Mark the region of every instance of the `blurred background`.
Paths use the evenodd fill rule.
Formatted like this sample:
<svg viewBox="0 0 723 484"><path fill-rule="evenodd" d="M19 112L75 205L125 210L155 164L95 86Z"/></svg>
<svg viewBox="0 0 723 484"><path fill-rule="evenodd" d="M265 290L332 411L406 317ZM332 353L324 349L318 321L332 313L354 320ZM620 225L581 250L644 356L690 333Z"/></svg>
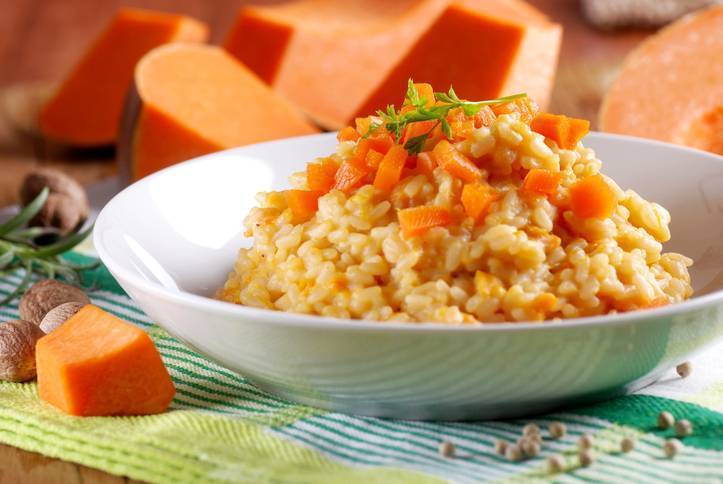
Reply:
<svg viewBox="0 0 723 484"><path fill-rule="evenodd" d="M33 135L28 127L44 92L63 77L122 5L186 14L209 23L212 43L221 42L234 21L236 13L244 2L231 0L0 0L0 207L15 203L19 182L26 173L39 165L48 165L61 168L86 185L116 175L113 149L76 151L61 149ZM550 111L590 119L594 128L602 96L627 53L661 26L688 11L714 2L697 0L528 0L536 7L562 26L564 31Z"/></svg>

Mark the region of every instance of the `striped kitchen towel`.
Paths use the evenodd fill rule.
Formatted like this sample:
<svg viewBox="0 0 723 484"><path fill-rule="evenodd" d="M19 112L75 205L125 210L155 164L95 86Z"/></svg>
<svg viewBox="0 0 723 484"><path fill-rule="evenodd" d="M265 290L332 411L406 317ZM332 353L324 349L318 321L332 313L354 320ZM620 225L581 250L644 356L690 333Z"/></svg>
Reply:
<svg viewBox="0 0 723 484"><path fill-rule="evenodd" d="M103 266L90 273L85 280L92 302L146 330L156 342L178 390L169 412L151 417L81 418L67 416L38 400L35 384L0 383L0 442L114 473L152 482L316 482L486 482L490 481L629 482L723 482L723 344L694 359L694 374L683 380L673 374L636 395L532 419L465 423L444 423L400 421L350 416L298 405L257 389L242 376L212 363L160 329L127 297ZM568 434L559 440L546 439L539 457L513 464L493 452L495 439L516 440L525 424L533 421L543 428L555 420L567 424ZM684 439L684 448L673 460L664 458L661 444L673 433L655 428L656 415L664 409L693 423L694 434ZM579 467L575 443L582 433L594 434L593 465ZM558 453L565 458L565 470L556 474L547 473L545 458ZM22 272L0 277L0 295L7 294L22 277ZM457 447L454 458L439 456L438 444L445 439ZM621 439L627 435L637 440L634 451L624 454L619 451ZM18 318L17 307L0 306L0 321ZM74 260L85 257L71 253Z"/></svg>

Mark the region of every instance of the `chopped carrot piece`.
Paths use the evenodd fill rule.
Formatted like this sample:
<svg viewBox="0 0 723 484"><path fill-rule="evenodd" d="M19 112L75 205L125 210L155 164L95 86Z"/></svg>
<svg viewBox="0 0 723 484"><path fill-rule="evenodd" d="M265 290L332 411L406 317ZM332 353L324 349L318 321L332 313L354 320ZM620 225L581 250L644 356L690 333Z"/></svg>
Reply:
<svg viewBox="0 0 723 484"><path fill-rule="evenodd" d="M340 130L337 135L337 139L339 142L348 141L354 141L358 140L360 136L354 128L350 126L347 126Z"/></svg>
<svg viewBox="0 0 723 484"><path fill-rule="evenodd" d="M361 166L347 162L343 163L335 175L335 182L333 188L344 192L348 194L354 189L362 185L366 176L371 172L368 166Z"/></svg>
<svg viewBox="0 0 723 484"><path fill-rule="evenodd" d="M355 124L357 133L361 136L363 136L367 134L371 127L372 122L371 117L366 117L362 118L360 117L355 119Z"/></svg>
<svg viewBox="0 0 723 484"><path fill-rule="evenodd" d="M442 140L437 143L432 152L437 164L449 173L467 183L472 183L478 181L482 178L482 172L473 162L462 153L455 148L446 140Z"/></svg>
<svg viewBox="0 0 723 484"><path fill-rule="evenodd" d="M318 209L318 200L324 193L320 191L302 190L287 190L284 193L287 204L291 211L293 216L293 223L302 223L310 219L315 214Z"/></svg>
<svg viewBox="0 0 723 484"><path fill-rule="evenodd" d="M500 194L490 186L486 184L477 182L464 185L461 196L461 202L467 215L473 219L477 223L481 223L486 215L492 203L500 198Z"/></svg>
<svg viewBox="0 0 723 484"><path fill-rule="evenodd" d="M556 142L561 149L574 149L579 141L589 132L589 121L575 118L570 118L564 115L556 115L548 113L538 113L532 121L530 125L532 130Z"/></svg>
<svg viewBox="0 0 723 484"><path fill-rule="evenodd" d="M374 180L374 186L384 192L390 192L398 183L407 158L407 150L401 145L395 145L391 147L382 160L380 164Z"/></svg>
<svg viewBox="0 0 723 484"><path fill-rule="evenodd" d="M392 136L385 130L379 128L372 133L367 139L369 143L370 148L382 153L386 154L393 144L394 146L394 140Z"/></svg>
<svg viewBox="0 0 723 484"><path fill-rule="evenodd" d="M357 166L362 167L366 166L366 158L368 153L371 148L371 144L369 140L365 138L361 138L358 142L353 155L350 160L350 162Z"/></svg>
<svg viewBox="0 0 723 484"><path fill-rule="evenodd" d="M40 398L69 414L78 416L144 415L161 413L168 407L175 393L174 385L151 338L142 330L93 305L86 305L62 325L38 341L36 347L38 390Z"/></svg>
<svg viewBox="0 0 723 484"><path fill-rule="evenodd" d="M423 149L427 149L437 143L443 136L440 125L435 127L436 121L430 120L432 121L422 121L410 123L406 128L403 135L401 144L404 145L413 138L429 133L429 135L425 141Z"/></svg>
<svg viewBox="0 0 723 484"><path fill-rule="evenodd" d="M433 175L433 172L436 167L436 163L428 151L417 154L416 169L418 172L430 177Z"/></svg>
<svg viewBox="0 0 723 484"><path fill-rule="evenodd" d="M432 85L428 83L414 83L414 87L416 88L419 98L425 100L425 106L428 107L433 106L435 103L434 91Z"/></svg>
<svg viewBox="0 0 723 484"><path fill-rule="evenodd" d="M472 132L475 128L474 120L465 120L463 121L455 121L450 123L450 127L454 138L467 138Z"/></svg>
<svg viewBox="0 0 723 484"><path fill-rule="evenodd" d="M544 112L537 115L532 121L530 125L532 130L554 141L562 148L562 144L567 138L568 125L567 124L567 117L563 115L556 115Z"/></svg>
<svg viewBox="0 0 723 484"><path fill-rule="evenodd" d="M572 185L569 190L571 209L576 216L583 218L607 218L611 216L616 208L617 202L613 191L601 175L597 174L583 178Z"/></svg>
<svg viewBox="0 0 723 484"><path fill-rule="evenodd" d="M377 169L385 155L373 149L369 149L367 153L365 161L367 166L371 167L373 169Z"/></svg>
<svg viewBox="0 0 723 484"><path fill-rule="evenodd" d="M517 99L504 103L493 105L491 108L495 115L508 114L516 112L520 114L520 120L526 123L530 123L537 114L539 110L537 104L528 97Z"/></svg>
<svg viewBox="0 0 723 484"><path fill-rule="evenodd" d="M398 211L398 219L403 232L406 237L411 237L423 234L429 229L435 227L448 225L452 223L452 216L447 210L441 207L433 206L418 206Z"/></svg>
<svg viewBox="0 0 723 484"><path fill-rule="evenodd" d="M450 123L467 120L469 118L465 114L463 108L454 108L449 111L446 117L447 122Z"/></svg>
<svg viewBox="0 0 723 484"><path fill-rule="evenodd" d="M521 188L522 193L545 195L552 196L556 194L559 185L562 177L561 173L550 170L542 169L531 169L524 178Z"/></svg>
<svg viewBox="0 0 723 484"><path fill-rule="evenodd" d="M320 162L307 164L307 184L309 189L313 191L319 191L326 193L332 188L335 182L335 175L339 167L339 164L331 158L325 158Z"/></svg>
<svg viewBox="0 0 723 484"><path fill-rule="evenodd" d="M569 126L568 131L568 136L566 141L566 145L571 147L572 150L584 136L589 132L590 124L589 120L574 118L568 118L568 122Z"/></svg>
<svg viewBox="0 0 723 484"><path fill-rule="evenodd" d="M482 106L479 112L475 114L474 119L475 128L479 128L483 126L490 126L493 122L495 120L496 116L494 112L490 106Z"/></svg>

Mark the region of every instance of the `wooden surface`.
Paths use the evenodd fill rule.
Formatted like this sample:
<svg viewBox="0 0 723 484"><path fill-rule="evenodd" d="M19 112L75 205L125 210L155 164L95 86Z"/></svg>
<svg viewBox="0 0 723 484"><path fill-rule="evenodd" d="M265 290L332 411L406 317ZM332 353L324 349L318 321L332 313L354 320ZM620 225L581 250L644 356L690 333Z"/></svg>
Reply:
<svg viewBox="0 0 723 484"><path fill-rule="evenodd" d="M83 466L44 457L39 454L24 451L8 446L0 444L0 484L36 483L43 484L112 484L138 483L127 478L115 476Z"/></svg>
<svg viewBox="0 0 723 484"><path fill-rule="evenodd" d="M100 31L117 7L124 5L186 13L208 22L212 30L212 42L222 39L242 1L236 0L0 0L0 207L14 203L20 181L26 172L39 165L50 165L63 169L87 185L115 173L113 152L95 152L75 153L59 150L31 134L32 113L51 83L58 81L83 51L89 41ZM534 4L564 26L565 30L551 110L591 119L594 124L601 97L625 54L646 36L648 32L601 33L592 30L583 23L575 0L530 0ZM127 480L78 465L64 462L0 445L0 484L24 482L53 483L119 483Z"/></svg>

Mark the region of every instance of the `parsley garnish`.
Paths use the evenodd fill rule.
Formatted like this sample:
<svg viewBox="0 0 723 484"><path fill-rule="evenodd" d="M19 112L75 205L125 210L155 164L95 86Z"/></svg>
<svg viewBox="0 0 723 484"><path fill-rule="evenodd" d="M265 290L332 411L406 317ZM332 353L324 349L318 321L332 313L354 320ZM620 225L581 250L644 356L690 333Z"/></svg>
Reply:
<svg viewBox="0 0 723 484"><path fill-rule="evenodd" d="M482 106L503 103L526 97L525 93L514 94L496 99L473 102L460 100L452 86L446 93L442 92L434 93L434 100L444 103L440 105L426 106L428 100L420 96L411 78L408 82L406 97L403 106L412 106L413 108L405 112L397 111L393 105L388 105L386 111L378 110L376 114L381 121L370 124L369 130L364 136L365 138L371 135L378 127L383 126L399 140L406 126L411 123L425 121L437 121L427 132L409 139L404 146L410 154L416 154L422 151L426 141L435 129L440 126L443 133L447 138L452 138L451 128L446 118L450 111L457 108L461 108L466 116L472 116L478 113Z"/></svg>

